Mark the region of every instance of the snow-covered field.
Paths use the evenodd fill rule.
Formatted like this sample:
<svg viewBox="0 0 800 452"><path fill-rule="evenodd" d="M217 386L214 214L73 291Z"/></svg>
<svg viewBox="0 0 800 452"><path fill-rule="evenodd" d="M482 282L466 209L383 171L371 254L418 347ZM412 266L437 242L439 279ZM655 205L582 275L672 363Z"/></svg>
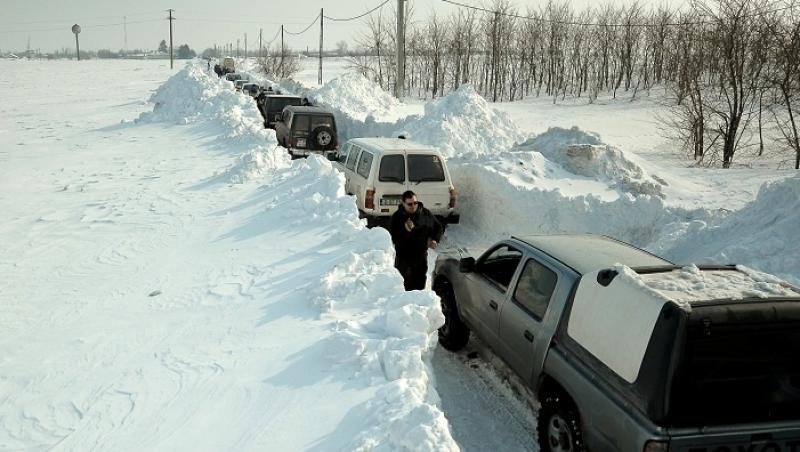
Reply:
<svg viewBox="0 0 800 452"><path fill-rule="evenodd" d="M466 352L454 355L436 347L436 330L443 320L436 296L429 291L406 293L392 264L394 252L387 232L367 229L342 187L343 177L323 158L292 162L265 129L254 103L207 73L204 62L171 71L163 61L0 62L0 165L0 450L457 450L534 450L533 411L510 375L474 340ZM334 60L323 87L315 86L316 72L309 68L285 86L335 110L342 137L408 134L411 139L442 147L457 186L462 224L449 227L444 246L484 244L508 235L542 232L597 232L627 240L680 263L738 263L800 283L800 175L766 166L725 170L692 167L658 132L657 101L552 104L548 98L491 106L467 87L437 101L399 103Z"/></svg>

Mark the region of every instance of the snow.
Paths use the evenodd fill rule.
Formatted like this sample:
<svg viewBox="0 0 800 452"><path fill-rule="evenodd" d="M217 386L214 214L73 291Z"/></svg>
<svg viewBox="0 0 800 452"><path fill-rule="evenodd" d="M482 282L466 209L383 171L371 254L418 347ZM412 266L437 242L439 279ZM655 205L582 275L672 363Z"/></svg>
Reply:
<svg viewBox="0 0 800 452"><path fill-rule="evenodd" d="M473 340L464 354L445 354L436 344L436 330L443 320L436 296L431 291L403 292L389 235L383 229L366 229L336 170L322 157L292 162L262 123L254 101L206 72L204 61L171 71L163 61L1 62L0 96L0 261L0 402L0 449L133 450L441 450L532 449L530 408L509 385L508 371ZM327 83L317 87L315 70L305 68L295 81L280 81L282 88L311 98L335 112L342 142L356 136L406 136L444 151L456 187L461 224L450 226L440 248L483 247L510 235L557 232L606 234L655 252L683 266L659 279L621 272L668 299L689 304L694 297L757 297L793 294L780 280L800 284L799 219L800 180L795 171L742 165L730 170L697 167L681 156L659 130L659 99L574 101L553 104L550 98L489 105L469 85L431 102L397 101L338 60L326 74ZM738 264L739 272L697 272L700 263ZM59 90L23 90L19 86L52 84L55 75ZM267 85L248 61L249 79Z"/></svg>
<svg viewBox="0 0 800 452"><path fill-rule="evenodd" d="M2 268L7 278L0 288L5 310L0 318L0 450L16 449L185 450L341 449L350 450L457 450L430 377L429 361L442 315L436 298L428 291L405 293L393 265L393 248L387 233L368 229L343 191L341 175L322 157L292 162L270 147L270 134L253 125L258 113L193 64L173 73L162 68L153 83L134 87L108 63L96 69L116 75L107 82L138 100L122 109L109 108L103 96L79 106L89 114L42 141L37 131L18 131L4 119L0 136L5 149L2 177L0 207L11 221L2 223ZM40 78L57 69L64 79L59 101L71 105L93 87L74 64L41 62ZM21 96L6 85L6 107L31 113L18 118L29 125L50 114L54 123L71 118L49 110L47 94ZM147 90L160 86L151 97L155 107L146 106ZM17 151L7 140L26 143L25 152ZM144 70L153 71L152 62L138 62Z"/></svg>
<svg viewBox="0 0 800 452"><path fill-rule="evenodd" d="M736 267L740 271L724 270L702 270L695 265L689 265L670 272L645 274L632 276L640 280L648 287L656 291L668 299L672 300L685 307L690 302L724 299L739 300L750 298L790 297L800 297L800 291L792 289L787 283L773 276L758 272L743 266ZM626 270L625 274L631 276L631 271Z"/></svg>

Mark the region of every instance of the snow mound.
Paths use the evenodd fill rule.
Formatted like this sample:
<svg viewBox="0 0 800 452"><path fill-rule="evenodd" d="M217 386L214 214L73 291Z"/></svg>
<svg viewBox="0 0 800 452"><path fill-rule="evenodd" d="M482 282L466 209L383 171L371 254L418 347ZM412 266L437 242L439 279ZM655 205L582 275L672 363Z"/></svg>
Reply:
<svg viewBox="0 0 800 452"><path fill-rule="evenodd" d="M396 137L401 134L414 141L436 147L447 157L464 157L475 158L479 156L496 154L509 149L527 137L511 120L507 114L496 110L468 84L443 97L425 104L423 115L412 115L393 121L384 120L400 104L397 100L381 89L378 85L359 75L347 75L331 81L319 88L308 89L297 83L280 82L282 89L307 97L317 104L330 109L336 117L339 136L342 143L352 138L365 137Z"/></svg>
<svg viewBox="0 0 800 452"><path fill-rule="evenodd" d="M238 157L231 167L216 174L214 179L231 183L241 183L259 177L273 169L289 166L290 162L289 156L282 148L278 148L274 131L264 129L261 115L254 101L250 97L234 91L231 87L231 83L208 75L202 68L202 63L193 62L168 79L151 97L150 101L155 104L152 112L141 113L136 122L169 122L177 124L197 124L204 128L212 126L221 127L220 135L224 138L218 141L225 151L236 153Z"/></svg>
<svg viewBox="0 0 800 452"><path fill-rule="evenodd" d="M575 127L568 129L553 127L546 132L527 141L519 146L519 150L531 150L540 152L549 160L557 163L573 174L609 181L614 188L636 195L649 195L664 198L662 190L663 180L650 175L638 164L617 148L602 143L599 135L583 131Z"/></svg>
<svg viewBox="0 0 800 452"><path fill-rule="evenodd" d="M665 236L657 246L657 250L675 262L739 263L781 277L795 284L800 284L800 242L796 239L800 222L800 176L795 176L781 181L764 185L759 192L755 200L740 210L732 213L718 224L713 224L703 221L697 221L685 224L683 228Z"/></svg>
<svg viewBox="0 0 800 452"><path fill-rule="evenodd" d="M412 140L438 147L446 157L459 157L474 158L478 156L495 154L509 149L519 142L525 139L525 135L511 120L506 113L493 109L487 101L476 92L472 86L467 84L446 96L425 105L425 114L421 117L413 117L400 126L398 132L405 131Z"/></svg>
<svg viewBox="0 0 800 452"><path fill-rule="evenodd" d="M359 120L363 120L370 115L377 116L390 114L392 110L399 106L399 101L362 75L355 73L348 73L332 80L317 89L308 90L306 94L314 104L332 108Z"/></svg>

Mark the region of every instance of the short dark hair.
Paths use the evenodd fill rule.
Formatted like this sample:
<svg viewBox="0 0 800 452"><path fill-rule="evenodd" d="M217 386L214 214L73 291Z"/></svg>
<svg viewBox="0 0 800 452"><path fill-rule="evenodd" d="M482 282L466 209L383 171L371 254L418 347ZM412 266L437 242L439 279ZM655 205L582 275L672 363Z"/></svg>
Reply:
<svg viewBox="0 0 800 452"><path fill-rule="evenodd" d="M404 201L411 198L416 196L416 195L413 191L409 190L407 191L405 191L402 195L402 200Z"/></svg>

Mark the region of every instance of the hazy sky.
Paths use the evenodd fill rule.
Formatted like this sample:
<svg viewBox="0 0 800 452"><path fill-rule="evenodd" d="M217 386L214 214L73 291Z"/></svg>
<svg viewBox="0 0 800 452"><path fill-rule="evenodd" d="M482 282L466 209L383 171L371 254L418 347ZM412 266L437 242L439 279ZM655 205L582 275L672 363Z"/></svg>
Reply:
<svg viewBox="0 0 800 452"><path fill-rule="evenodd" d="M172 8L177 19L173 23L174 46L186 43L199 52L208 47L230 43L235 47L237 38L243 50L246 32L249 49L257 48L259 29L263 29L264 42L276 37L282 22L288 32L301 32L317 15L321 7L327 16L341 18L357 16L379 5L383 0L292 0L288 1L218 0L142 0L125 2L114 0L0 0L0 51L25 51L30 38L30 48L47 52L64 47L74 49L75 41L70 29L75 22L81 25L80 43L82 49L91 50L106 48L117 50L125 47L124 16L127 23L127 48L155 49L160 41L169 37L166 9ZM349 22L335 22L326 20L324 26L325 49L334 49L336 41L345 40L352 46L354 39L365 27L364 18ZM439 0L409 0L413 6L415 20L427 19L433 12L446 15L458 8ZM284 35L286 45L296 49L317 48L319 41L319 25L315 24L310 30L299 36ZM510 0L522 9L543 4L545 0ZM639 0L642 4L684 3L680 0ZM376 13L390 14L398 1L391 1ZM593 2L589 0L572 0L573 7L580 9ZM462 3L478 6L489 3L481 0L456 0ZM628 3L633 0L617 0L617 3ZM279 45L279 35L275 43Z"/></svg>

